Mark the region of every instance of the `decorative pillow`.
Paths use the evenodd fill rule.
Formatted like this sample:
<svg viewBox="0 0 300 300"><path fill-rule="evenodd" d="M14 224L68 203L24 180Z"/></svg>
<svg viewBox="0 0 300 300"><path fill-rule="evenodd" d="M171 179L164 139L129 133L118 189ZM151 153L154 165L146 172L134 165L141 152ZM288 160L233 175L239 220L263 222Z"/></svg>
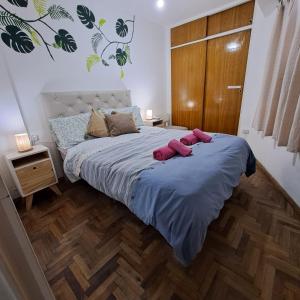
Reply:
<svg viewBox="0 0 300 300"><path fill-rule="evenodd" d="M92 109L92 111L88 125L87 130L87 134L92 136L101 138L102 137L108 137L109 135L105 119L105 115L102 112Z"/></svg>
<svg viewBox="0 0 300 300"><path fill-rule="evenodd" d="M138 106L131 106L133 107L128 107L113 109L115 108L102 109L102 112L109 115L114 111L121 113L132 113L134 117L134 122L135 120L136 127L144 126L144 124L141 116L140 109Z"/></svg>
<svg viewBox="0 0 300 300"><path fill-rule="evenodd" d="M61 117L54 119L49 119L50 128L55 138L57 144L59 148L67 149L76 145L84 141L85 141L85 135L87 130L87 126L90 118L91 113L86 113L67 117Z"/></svg>
<svg viewBox="0 0 300 300"><path fill-rule="evenodd" d="M106 122L111 136L118 136L123 134L134 133L139 133L139 132L136 127L133 115L132 113L115 113L110 115L106 115Z"/></svg>

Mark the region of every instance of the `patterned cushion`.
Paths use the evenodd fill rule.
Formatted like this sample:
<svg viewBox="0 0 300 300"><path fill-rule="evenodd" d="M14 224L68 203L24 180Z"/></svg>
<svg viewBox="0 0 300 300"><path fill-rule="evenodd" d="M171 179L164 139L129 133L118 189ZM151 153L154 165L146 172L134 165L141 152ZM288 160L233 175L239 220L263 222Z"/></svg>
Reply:
<svg viewBox="0 0 300 300"><path fill-rule="evenodd" d="M55 138L57 144L59 148L67 149L76 145L84 141L87 129L87 127L90 117L91 113L86 113L77 115L74 116L57 118L55 119L49 119L50 127L51 131Z"/></svg>
<svg viewBox="0 0 300 300"><path fill-rule="evenodd" d="M141 116L140 109L138 106L133 106L131 107L117 108L112 108L102 109L102 112L109 115L114 111L122 113L131 113L133 114L135 123L137 127L143 126L144 124Z"/></svg>

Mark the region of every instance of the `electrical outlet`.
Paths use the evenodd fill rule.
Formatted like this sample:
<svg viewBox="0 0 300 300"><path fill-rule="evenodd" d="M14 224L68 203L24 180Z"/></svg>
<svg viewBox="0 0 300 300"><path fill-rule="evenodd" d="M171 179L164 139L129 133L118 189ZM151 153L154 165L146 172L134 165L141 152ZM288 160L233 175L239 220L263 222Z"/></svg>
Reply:
<svg viewBox="0 0 300 300"><path fill-rule="evenodd" d="M244 134L249 134L251 132L247 129L245 129L241 132Z"/></svg>

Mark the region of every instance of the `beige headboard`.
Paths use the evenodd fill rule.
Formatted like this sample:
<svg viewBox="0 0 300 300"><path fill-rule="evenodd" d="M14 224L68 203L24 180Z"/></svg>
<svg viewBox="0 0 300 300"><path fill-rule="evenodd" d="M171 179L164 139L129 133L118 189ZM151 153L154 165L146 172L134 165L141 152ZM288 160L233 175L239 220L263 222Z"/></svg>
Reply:
<svg viewBox="0 0 300 300"><path fill-rule="evenodd" d="M42 95L45 108L45 113L47 118L52 118L70 116L88 112L90 111L92 107L96 109L105 108L117 108L128 107L132 105L130 91L126 90L119 90L117 91L92 91L70 92L55 92L43 93Z"/></svg>

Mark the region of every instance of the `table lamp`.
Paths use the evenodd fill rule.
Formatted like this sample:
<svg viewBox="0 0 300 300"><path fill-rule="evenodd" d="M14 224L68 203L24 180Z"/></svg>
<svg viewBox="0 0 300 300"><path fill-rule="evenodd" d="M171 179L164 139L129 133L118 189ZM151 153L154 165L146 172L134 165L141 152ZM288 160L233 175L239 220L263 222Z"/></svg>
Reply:
<svg viewBox="0 0 300 300"><path fill-rule="evenodd" d="M15 137L17 149L20 152L24 152L32 150L32 146L28 135L27 133L24 133L20 134L16 134Z"/></svg>
<svg viewBox="0 0 300 300"><path fill-rule="evenodd" d="M153 118L153 111L150 109L146 111L146 120L152 120Z"/></svg>

